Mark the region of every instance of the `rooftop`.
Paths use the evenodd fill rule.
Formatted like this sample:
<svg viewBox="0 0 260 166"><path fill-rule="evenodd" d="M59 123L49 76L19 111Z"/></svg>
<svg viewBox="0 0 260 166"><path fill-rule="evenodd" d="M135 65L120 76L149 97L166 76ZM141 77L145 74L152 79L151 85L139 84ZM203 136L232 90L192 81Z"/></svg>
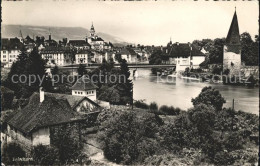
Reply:
<svg viewBox="0 0 260 166"><path fill-rule="evenodd" d="M9 119L8 124L24 133L29 133L34 130L41 127L53 125L65 122L69 122L69 121L77 119L79 116L79 114L71 109L70 105L67 100L60 98L61 99L57 99L54 97L46 97L44 101L40 104L40 98L39 93L35 92L29 99L29 103L21 110L16 112L13 117Z"/></svg>
<svg viewBox="0 0 260 166"><path fill-rule="evenodd" d="M88 90L97 89L98 87L94 84L93 84L89 78L85 76L83 76L77 80L75 84L70 88L73 90Z"/></svg>

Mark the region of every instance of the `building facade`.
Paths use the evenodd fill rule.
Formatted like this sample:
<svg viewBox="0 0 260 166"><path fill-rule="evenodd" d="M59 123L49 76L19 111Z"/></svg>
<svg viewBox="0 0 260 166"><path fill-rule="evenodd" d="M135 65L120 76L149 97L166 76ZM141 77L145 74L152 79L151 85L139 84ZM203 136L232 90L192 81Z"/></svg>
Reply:
<svg viewBox="0 0 260 166"><path fill-rule="evenodd" d="M73 61L71 49L68 47L53 47L49 46L40 51L40 54L43 59L47 60L47 64L49 65L56 64L58 66L70 65L72 62Z"/></svg>

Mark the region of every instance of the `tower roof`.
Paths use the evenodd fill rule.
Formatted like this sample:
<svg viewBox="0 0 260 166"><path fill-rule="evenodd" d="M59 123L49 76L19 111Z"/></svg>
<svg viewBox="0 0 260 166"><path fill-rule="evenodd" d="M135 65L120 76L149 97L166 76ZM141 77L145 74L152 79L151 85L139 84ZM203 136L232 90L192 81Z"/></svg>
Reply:
<svg viewBox="0 0 260 166"><path fill-rule="evenodd" d="M231 24L229 30L226 40L226 43L229 44L240 44L240 40L239 29L237 16L236 11L235 11Z"/></svg>
<svg viewBox="0 0 260 166"><path fill-rule="evenodd" d="M94 31L95 31L93 24L93 23L92 21L91 30Z"/></svg>

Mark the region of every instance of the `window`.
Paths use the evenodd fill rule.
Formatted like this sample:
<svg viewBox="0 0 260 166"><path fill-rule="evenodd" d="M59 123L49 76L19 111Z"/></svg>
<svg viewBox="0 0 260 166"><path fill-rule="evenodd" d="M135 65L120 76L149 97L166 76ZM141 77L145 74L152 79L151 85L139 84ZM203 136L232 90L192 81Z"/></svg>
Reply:
<svg viewBox="0 0 260 166"><path fill-rule="evenodd" d="M3 58L6 58L6 55L3 55Z"/></svg>
<svg viewBox="0 0 260 166"><path fill-rule="evenodd" d="M94 94L94 91L91 92Z"/></svg>
<svg viewBox="0 0 260 166"><path fill-rule="evenodd" d="M77 94L77 91L75 91L75 94Z"/></svg>
<svg viewBox="0 0 260 166"><path fill-rule="evenodd" d="M88 95L88 92L87 93Z"/></svg>
<svg viewBox="0 0 260 166"><path fill-rule="evenodd" d="M7 51L3 51L4 55L6 52Z"/></svg>

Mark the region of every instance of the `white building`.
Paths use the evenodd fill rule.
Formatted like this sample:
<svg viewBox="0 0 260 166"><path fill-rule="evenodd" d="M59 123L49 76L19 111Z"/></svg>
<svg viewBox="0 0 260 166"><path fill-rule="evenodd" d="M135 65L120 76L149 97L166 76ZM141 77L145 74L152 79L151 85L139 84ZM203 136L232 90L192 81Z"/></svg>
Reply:
<svg viewBox="0 0 260 166"><path fill-rule="evenodd" d="M6 38L1 40L1 63L6 65L3 66L6 67L11 67L13 63L14 62L16 61L21 52L20 50L22 49L22 44L18 38L14 38L6 39Z"/></svg>
<svg viewBox="0 0 260 166"><path fill-rule="evenodd" d="M176 71L183 71L187 68L192 69L192 68L195 69L199 68L199 66L205 59L205 54L203 54L200 50L196 49L197 48L191 45L193 44L187 43L177 43L173 44L170 42L167 46L164 51L166 55L168 63L172 64L176 64Z"/></svg>
<svg viewBox="0 0 260 166"><path fill-rule="evenodd" d="M97 36L96 32L95 34L95 30L93 24L93 22L90 30L90 36L86 36L88 37L86 38L88 43L91 45L91 49L98 50L102 50L104 49L104 45L105 45L104 41L101 37Z"/></svg>
<svg viewBox="0 0 260 166"><path fill-rule="evenodd" d="M56 64L58 66L70 65L73 59L72 60L72 55L71 51L69 47L53 47L47 46L46 48L41 51L40 50L40 54L42 58L47 60L47 64L49 65Z"/></svg>
<svg viewBox="0 0 260 166"><path fill-rule="evenodd" d="M87 97L93 101L96 101L96 90L98 87L92 83L90 79L86 76L82 76L82 77L78 79L74 85L73 85L71 89L72 89L72 95L77 96L83 96Z"/></svg>
<svg viewBox="0 0 260 166"><path fill-rule="evenodd" d="M117 52L113 54L113 58L114 62L118 62L116 56L119 55L120 55L121 59L125 59L127 62L128 63L137 63L138 61L138 54L136 53L135 52L133 49L129 48L123 48Z"/></svg>
<svg viewBox="0 0 260 166"><path fill-rule="evenodd" d="M91 52L87 50L80 50L76 53L75 58L75 64L88 64L89 62L89 60Z"/></svg>

